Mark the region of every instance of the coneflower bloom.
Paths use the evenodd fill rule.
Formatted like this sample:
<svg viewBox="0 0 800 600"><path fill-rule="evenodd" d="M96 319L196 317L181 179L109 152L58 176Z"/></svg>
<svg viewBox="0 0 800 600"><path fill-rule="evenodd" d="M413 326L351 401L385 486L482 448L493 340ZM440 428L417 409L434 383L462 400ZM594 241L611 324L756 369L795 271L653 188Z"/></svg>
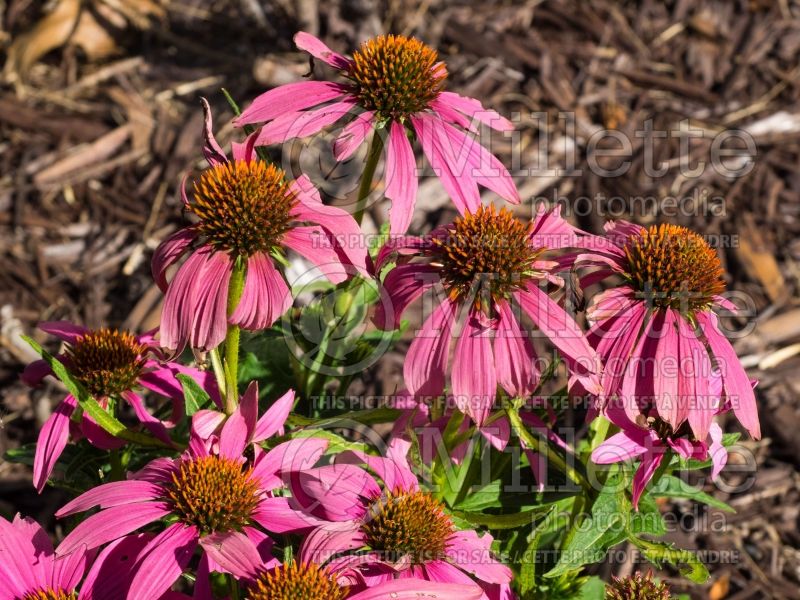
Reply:
<svg viewBox="0 0 800 600"><path fill-rule="evenodd" d="M458 600L466 598L477 600L481 597L481 589L471 583L467 585L442 583L410 578L393 579L377 584L368 585L360 571L345 564L336 566L324 565L328 557L324 556L321 565L313 555L310 559L291 560L283 563L274 558L272 544L260 544L258 554L224 553L217 564L236 577L248 600L376 600L430 597Z"/></svg>
<svg viewBox="0 0 800 600"><path fill-rule="evenodd" d="M266 123L254 141L258 145L280 144L292 139L311 135L351 114L356 116L344 127L334 144L334 157L341 162L351 156L371 132L387 131L385 146L385 196L391 200L390 225L392 233L401 234L407 230L413 213L418 186L415 157L408 135L412 130L421 145L423 152L460 212L475 211L480 204L479 185L492 190L510 202L518 203L520 198L509 173L496 157L475 140L474 120L501 131L513 130L513 125L494 111L484 109L479 101L444 90L448 70L436 51L418 40L400 35L382 35L364 42L350 59L333 51L309 33L299 32L294 38L298 47L335 68L348 82L307 81L284 85L262 94L233 122L240 126L253 123Z"/></svg>
<svg viewBox="0 0 800 600"><path fill-rule="evenodd" d="M706 440L713 417L720 409L720 395L710 394L709 387L713 372L718 370L721 375L724 401L730 405L738 419L754 438L759 438L761 433L753 388L732 346L720 330L714 309L719 308L735 311L735 307L721 296L725 288L721 262L715 250L699 235L683 227L665 224L646 228L622 221L607 225L607 242L591 253L578 257L579 264L600 266L600 271L590 276L595 280L612 275L622 276L622 283L595 296L586 316L593 323L588 336L604 362L603 386L607 395L617 395L622 398L630 420L635 422L640 415L648 416L654 407L660 418L676 432L686 421L697 440Z"/></svg>
<svg viewBox="0 0 800 600"><path fill-rule="evenodd" d="M300 553L300 561L328 564L334 571L346 567L366 569L365 577L369 586L404 577L449 583L500 585L511 583L511 570L493 557L490 550L492 538L488 533L480 537L474 530L458 530L440 500L421 488L406 459L410 443L395 438L389 448L387 457L375 457L356 451L342 453L335 464L294 472L291 479L292 501L304 510L328 523L315 528L306 538Z"/></svg>
<svg viewBox="0 0 800 600"><path fill-rule="evenodd" d="M204 154L210 165L195 183L192 198L183 190L184 207L199 220L168 237L156 250L152 262L153 277L166 295L161 321L160 340L162 347L177 351L188 345L201 350L213 349L224 340L229 322L250 330L260 330L270 326L291 306L292 298L285 280L276 267L274 257L289 249L307 258L337 284L346 279L349 273L343 265L352 265L363 272L366 268L367 250L361 239L359 226L346 211L323 204L319 193L306 176L288 182L283 170L255 156L251 139L246 144L233 144L232 161L228 159L213 136L210 110L204 102L206 123ZM235 309L229 316L227 303L230 281L236 265L245 269L243 293ZM187 252L190 256L180 267L171 282L167 284L166 269Z"/></svg>
<svg viewBox="0 0 800 600"><path fill-rule="evenodd" d="M148 535L134 536L108 546L98 555L81 548L65 556L57 556L46 531L34 520L17 515L11 523L0 517L0 598L6 600L119 600L126 592L131 579L131 568L137 556L149 539ZM187 596L172 592L159 596L159 600L188 600Z"/></svg>
<svg viewBox="0 0 800 600"><path fill-rule="evenodd" d="M712 460L712 480L716 478L727 462L727 451L722 444L722 430L716 422L709 423L707 436L701 440L696 439L686 422L676 430L660 416L655 408L651 408L647 414L640 414L637 422L633 422L618 401L618 398L613 398L605 408L604 413L614 425L619 427L620 431L601 443L591 454L592 461L598 464L609 464L631 460L638 460L639 464L633 479L632 492L632 504L637 510L640 497L670 449L685 459ZM716 386L712 375L711 393L718 396L721 391L721 383L718 377Z"/></svg>
<svg viewBox="0 0 800 600"><path fill-rule="evenodd" d="M407 579L391 580L367 587L362 584L355 588L340 583L336 575L313 562L293 562L258 570L255 577L245 585L248 600L394 600L415 600L419 598L437 598L443 600L479 600L481 596L481 588L471 585L433 582L417 579Z"/></svg>
<svg viewBox="0 0 800 600"><path fill-rule="evenodd" d="M93 330L64 321L39 323L40 329L66 342L66 351L57 357L67 368L72 376L105 408L120 399L130 404L141 423L154 435L166 443L171 443L167 431L183 416L183 394L181 386L175 376L179 373L189 374L207 389L214 392L216 386L210 374L169 362L159 362L158 357L158 346L151 335L136 336L126 331L104 328ZM33 478L36 489L42 491L69 439L71 418L78 404L77 399L69 393L57 406L40 431L36 447ZM106 449L118 448L126 442L108 434L85 412L73 429L73 434L83 436L93 445ZM173 412L169 421L160 421L149 413L142 398L136 390L141 387L167 397L172 401ZM53 372L44 360L37 360L27 366L22 375L22 381L34 387Z"/></svg>
<svg viewBox="0 0 800 600"><path fill-rule="evenodd" d="M237 418L230 418L223 426L219 435L204 440L192 435L188 450L177 459L159 458L125 481L111 482L90 490L70 502L56 513L59 518L98 507L102 510L84 520L68 534L57 549L57 554L68 554L82 547L92 549L127 535L146 525L166 520L164 528L143 549L127 596L129 600L149 600L157 598L175 582L189 563L197 547L201 546L204 564L225 564L225 555L256 556L260 544L271 543L262 528L275 534L311 528L320 521L291 509L286 498L277 496L274 492L282 488L282 479L293 469L302 469L316 463L327 447L327 441L313 438L298 439L285 442L265 453L258 445L247 446L252 433L250 417L240 413ZM250 453L250 447L254 457L249 464L243 455Z"/></svg>
<svg viewBox="0 0 800 600"><path fill-rule="evenodd" d="M396 255L398 264L387 274L383 282L386 300L379 305L375 320L379 327L396 329L407 306L425 292L441 284L446 294L432 311L411 343L404 364L404 378L409 391L418 396L438 397L443 394L453 327L461 311L466 312L466 320L456 342L449 390L460 410L482 425L493 405L498 384L513 397L528 396L540 381L536 354L529 333L524 332L518 316L521 309L560 352L573 378L582 382L586 389L599 394L599 361L576 322L539 285L564 283L553 274L563 267L557 256L544 256L547 251L582 245L578 231L561 218L557 209L548 213L541 208L532 224L523 223L504 208L499 211L490 205L458 218L450 225L432 232L429 237L396 239L382 249L377 258L378 270Z"/></svg>

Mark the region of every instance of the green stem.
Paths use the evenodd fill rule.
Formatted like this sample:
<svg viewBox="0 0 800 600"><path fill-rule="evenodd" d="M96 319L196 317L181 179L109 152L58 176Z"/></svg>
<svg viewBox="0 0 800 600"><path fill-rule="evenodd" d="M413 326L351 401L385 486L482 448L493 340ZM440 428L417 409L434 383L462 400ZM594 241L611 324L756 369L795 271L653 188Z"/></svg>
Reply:
<svg viewBox="0 0 800 600"><path fill-rule="evenodd" d="M119 449L114 449L109 452L110 468L111 481L120 481L125 479L125 471L120 451Z"/></svg>
<svg viewBox="0 0 800 600"><path fill-rule="evenodd" d="M224 367L226 378L225 414L233 414L238 404L238 371L240 336L240 326L229 323L225 343L225 362ZM227 312L228 316L233 314L241 298L244 286L245 272L246 268L243 260L237 259L234 266L229 285L227 305Z"/></svg>
<svg viewBox="0 0 800 600"><path fill-rule="evenodd" d="M583 474L567 463L564 457L552 449L547 441L531 434L526 428L519 415L519 406L508 406L506 410L510 423L517 436L521 439L528 448L541 454L557 469L565 474L574 483L580 486L587 495L591 495L593 492L592 486Z"/></svg>
<svg viewBox="0 0 800 600"><path fill-rule="evenodd" d="M220 358L219 348L214 348L209 353L210 358L215 377L220 393L224 397L226 394L226 377L224 368L221 357Z"/></svg>
<svg viewBox="0 0 800 600"><path fill-rule="evenodd" d="M375 172L383 149L383 141L380 132L377 128L373 133L369 148L364 170L361 177L355 211L353 215L356 222L360 225L362 221L367 202L371 189Z"/></svg>

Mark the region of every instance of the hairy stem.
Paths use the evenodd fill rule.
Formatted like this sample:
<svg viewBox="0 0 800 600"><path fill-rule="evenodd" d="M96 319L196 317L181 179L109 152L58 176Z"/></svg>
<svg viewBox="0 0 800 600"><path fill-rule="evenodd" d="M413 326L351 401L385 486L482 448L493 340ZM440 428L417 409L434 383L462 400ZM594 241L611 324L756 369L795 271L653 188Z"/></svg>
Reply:
<svg viewBox="0 0 800 600"><path fill-rule="evenodd" d="M240 336L240 326L229 323L225 340L225 371L226 379L225 410L226 414L232 414L238 404L238 371ZM241 298L243 291L246 267L243 260L237 258L232 272L229 287L227 305L227 316L231 316L235 310Z"/></svg>
<svg viewBox="0 0 800 600"><path fill-rule="evenodd" d="M355 211L353 215L357 223L361 224L366 207L366 203L370 193L375 173L383 148L383 140L381 136L380 131L376 129L373 133L369 148L364 170L361 177Z"/></svg>

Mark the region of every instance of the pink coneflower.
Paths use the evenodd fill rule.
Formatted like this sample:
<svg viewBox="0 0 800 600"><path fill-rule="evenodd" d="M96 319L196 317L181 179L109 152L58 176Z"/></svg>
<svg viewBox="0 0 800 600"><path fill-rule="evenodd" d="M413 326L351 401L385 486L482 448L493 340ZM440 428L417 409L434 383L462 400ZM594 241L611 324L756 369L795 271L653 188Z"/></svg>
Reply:
<svg viewBox="0 0 800 600"><path fill-rule="evenodd" d="M81 547L92 549L129 534L146 525L166 519L169 524L144 547L127 598L131 600L148 600L156 598L170 587L188 564L198 545L202 548L204 565L225 563L226 555L255 556L261 544L270 543L268 537L258 526L272 533L282 533L310 528L320 521L291 509L287 498L276 496L274 492L282 487L281 477L293 470L313 465L327 448L327 441L313 438L290 440L265 453L258 445L248 445L257 427L253 400L243 398L237 410L222 427L220 433L203 440L193 435L187 451L177 459L159 458L126 480L105 484L86 492L59 510L55 515L62 517L99 506L101 511L87 518L68 534L56 551L60 554L67 554ZM249 446L254 454L252 462L248 463L243 455Z"/></svg>
<svg viewBox="0 0 800 600"><path fill-rule="evenodd" d="M370 456L356 451L344 452L334 464L292 473L293 502L313 515L329 522L316 528L307 536L300 553L300 561L328 564L334 570L346 567L361 568L368 586L400 578L413 578L450 583L501 585L510 583L511 570L493 557L490 550L492 538L488 533L480 537L474 530L458 530L440 500L421 488L406 459L409 443L395 438L386 458Z"/></svg>
<svg viewBox="0 0 800 600"><path fill-rule="evenodd" d="M638 422L631 421L626 412L615 399L611 399L603 412L614 425L618 426L621 430L599 445L592 453L591 458L596 464L609 464L636 459L640 461L633 480L632 501L634 508L638 509L638 503L642 493L663 461L669 450L673 451L685 459L706 460L710 458L713 464L711 476L714 480L727 462L727 452L722 443L722 431L718 424L713 422L709 424L707 436L701 440L694 437L686 423L676 430L653 409L646 415L640 415ZM713 393L720 394L721 384L715 386L712 379L710 385Z"/></svg>
<svg viewBox="0 0 800 600"><path fill-rule="evenodd" d="M181 351L186 345L203 350L213 349L224 340L229 322L253 331L270 327L291 306L292 298L283 276L276 268L274 256L290 249L307 258L337 284L347 278L346 264L365 272L367 256L366 247L360 243L360 229L351 216L343 210L324 205L318 192L306 176L288 182L283 170L258 158L254 152L251 138L247 144L233 144L233 160L228 160L213 135L209 107L204 103L206 118L204 154L210 165L195 184L191 200L183 190L184 208L198 218L198 222L180 230L162 242L153 256L152 269L155 280L166 295L161 321L160 340L162 347ZM235 269L245 269L242 295L232 313L228 315L229 288ZM166 280L166 269L187 252L191 254L178 270L170 284Z"/></svg>
<svg viewBox="0 0 800 600"><path fill-rule="evenodd" d="M652 408L676 432L687 422L697 440L706 440L713 417L720 408L720 395L711 394L708 387L714 370L720 371L725 401L730 404L738 419L754 438L760 438L760 427L753 388L732 346L720 330L714 308L736 309L720 295L724 292L723 271L718 255L701 236L683 227L664 224L647 228L622 221L606 225L608 242L597 250L578 259L579 263L601 266L601 271L590 276L595 280L610 275L620 275L624 283L596 295L586 315L594 323L588 335L604 362L603 386L607 395L620 395L630 420L635 422L640 415L649 416Z"/></svg>
<svg viewBox="0 0 800 600"><path fill-rule="evenodd" d="M351 114L357 115L342 131L334 145L335 158L340 161L350 157L372 130L389 132L386 144L385 195L393 201L390 216L391 233L402 234L407 230L413 213L418 186L416 162L408 134L413 131L428 160L460 212L475 211L480 203L478 185L492 190L510 202L518 203L520 199L509 173L499 160L473 138L473 119L501 131L513 130L513 124L493 111L484 109L479 101L444 90L447 71L434 49L415 39L399 35L382 35L364 42L350 59L330 50L322 41L302 31L294 37L298 47L338 70L349 81L345 83L310 81L288 84L261 94L235 121L236 125L266 122L255 141L256 145L269 145L311 135Z"/></svg>
<svg viewBox="0 0 800 600"><path fill-rule="evenodd" d="M478 600L482 593L479 587L471 583L467 585L433 582L414 578L392 579L381 583L368 585L360 571L345 564L331 566L324 564L328 556L323 557L322 563L317 562L315 557L282 563L274 557L274 549L271 543L262 543L255 554L225 553L217 564L236 577L248 600L361 600L414 599L425 597L458 600L470 599Z"/></svg>
<svg viewBox="0 0 800 600"><path fill-rule="evenodd" d="M560 266L557 257L545 260L545 251L581 245L578 231L561 218L557 210L549 213L540 210L534 222L525 225L504 208L498 211L492 205L464 215L448 226L435 231L427 238L404 238L386 246L378 256L378 270L396 253L398 263L386 276L383 283L388 301L380 305L375 320L383 328L397 328L407 306L427 290L440 283L446 294L427 319L411 344L404 365L405 382L410 392L422 396L441 396L444 388L452 330L460 312L466 312L466 321L456 342L449 388L460 410L482 426L493 405L498 384L512 396L526 396L534 390L539 380L536 356L530 335L523 331L518 315L520 308L561 353L570 373L588 389L598 393L599 361L576 322L538 285L543 282L558 284L562 281L553 274Z"/></svg>
<svg viewBox="0 0 800 600"><path fill-rule="evenodd" d="M129 332L105 328L93 330L64 321L39 323L40 329L66 342L66 351L57 357L67 368L73 377L106 409L111 402L121 399L130 404L140 422L155 436L170 445L167 427L172 427L183 416L183 391L175 375L182 373L194 376L207 389L212 390L216 387L208 374L170 362L163 363L156 360L158 348L151 335L135 336ZM40 431L34 461L34 485L39 492L43 489L69 439L71 418L78 404L77 399L69 393L57 406ZM73 430L74 435L82 435L92 444L104 449L120 448L126 442L108 434L85 412ZM173 412L169 421L160 421L148 412L142 398L136 391L139 386L172 399ZM53 372L43 360L37 360L26 367L22 375L22 380L33 387Z"/></svg>
<svg viewBox="0 0 800 600"><path fill-rule="evenodd" d="M132 576L131 567L151 535L132 536L109 545L95 558L95 552L87 552L85 548L79 548L65 557L56 555L47 532L34 520L17 515L11 523L0 517L0 598L6 600L118 600L125 595ZM189 600L184 594L169 592L161 596L158 600Z"/></svg>

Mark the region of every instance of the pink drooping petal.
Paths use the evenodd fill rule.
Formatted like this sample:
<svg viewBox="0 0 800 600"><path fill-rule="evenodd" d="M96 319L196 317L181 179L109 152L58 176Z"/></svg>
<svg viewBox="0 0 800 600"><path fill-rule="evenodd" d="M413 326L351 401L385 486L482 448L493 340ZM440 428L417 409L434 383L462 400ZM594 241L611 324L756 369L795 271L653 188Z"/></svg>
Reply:
<svg viewBox="0 0 800 600"><path fill-rule="evenodd" d="M436 104L449 106L458 110L467 116L487 125L492 128L499 131L512 131L515 127L510 121L493 110L485 109L477 99L461 96L455 92L442 91L436 101Z"/></svg>
<svg viewBox="0 0 800 600"><path fill-rule="evenodd" d="M42 561L35 560L36 551L30 539L25 536L22 531L4 519L0 518L0 571L0 591L5 587L7 593L6 598L13 599L22 597L31 590L36 588L44 582L45 575Z"/></svg>
<svg viewBox="0 0 800 600"><path fill-rule="evenodd" d="M53 373L49 365L43 359L39 359L27 364L19 378L27 385L31 387L36 387L41 384L42 380Z"/></svg>
<svg viewBox="0 0 800 600"><path fill-rule="evenodd" d="M68 590L76 589L84 577L89 562L89 558L85 552L77 551L61 557L54 558L52 561L52 572L47 583L54 588L60 587L61 589Z"/></svg>
<svg viewBox="0 0 800 600"><path fill-rule="evenodd" d="M172 234L158 245L153 255L151 263L151 269L154 280L162 292L166 292L168 288L166 273L167 269L179 259L188 249L197 237L197 230L191 227L185 227Z"/></svg>
<svg viewBox="0 0 800 600"><path fill-rule="evenodd" d="M326 44L316 37L306 32L299 32L295 34L294 39L297 48L304 51L335 68L341 70L347 70L352 61L340 54L330 49Z"/></svg>
<svg viewBox="0 0 800 600"><path fill-rule="evenodd" d="M339 84L319 81L303 81L284 85L268 91L258 97L234 120L234 124L239 127L248 124L270 121L282 115L302 110L332 100L348 93L347 87Z"/></svg>
<svg viewBox="0 0 800 600"><path fill-rule="evenodd" d="M720 332L717 316L709 311L701 311L696 314L698 322L716 360L716 365L721 374L726 397L730 403L737 418L754 439L760 439L761 433L757 405L752 385L734 349L726 337Z"/></svg>
<svg viewBox="0 0 800 600"><path fill-rule="evenodd" d="M657 341L653 374L653 382L656 407L660 416L676 430L688 415L688 406L679 396L679 382L681 378L679 360L679 351L680 345L677 327L677 320L681 318L671 308L664 311L662 335Z"/></svg>
<svg viewBox="0 0 800 600"><path fill-rule="evenodd" d="M138 480L130 480L106 483L89 490L66 504L55 513L56 517L61 518L97 507L103 509L130 504L157 500L164 492L163 486L148 481Z"/></svg>
<svg viewBox="0 0 800 600"><path fill-rule="evenodd" d="M200 410L193 415L191 428L193 436L207 441L211 435L215 434L222 424L225 422L226 416L225 414L216 410Z"/></svg>
<svg viewBox="0 0 800 600"><path fill-rule="evenodd" d="M181 267L167 290L161 319L160 336L161 345L172 350L179 351L188 344L193 348L209 350L219 345L225 337L227 329L227 299L232 263L227 254L223 252L214 252L209 246L204 246L193 253Z"/></svg>
<svg viewBox="0 0 800 600"><path fill-rule="evenodd" d="M338 161L344 161L350 157L364 141L369 133L375 127L373 111L368 111L359 114L347 125L343 128L341 132L334 142L333 149L334 157Z"/></svg>
<svg viewBox="0 0 800 600"><path fill-rule="evenodd" d="M148 412L141 397L133 391L125 391L121 395L133 408L138 419L153 436L167 444L172 446L172 441L164 424L154 416Z"/></svg>
<svg viewBox="0 0 800 600"><path fill-rule="evenodd" d="M128 480L147 481L163 485L167 484L172 481L172 477L178 468L179 460L167 457L161 457L153 460L139 470L128 474Z"/></svg>
<svg viewBox="0 0 800 600"><path fill-rule="evenodd" d="M718 409L721 395L711 392L711 382L713 375L712 365L707 351L702 342L697 338L693 329L684 318L678 317L677 321L678 329L680 364L678 395L686 403L688 412L688 421L696 439L705 440L709 433L709 428Z"/></svg>
<svg viewBox="0 0 800 600"><path fill-rule="evenodd" d="M57 548L57 554L62 555L72 552L83 546L90 550L126 535L170 513L170 507L163 502L151 501L137 503L114 506L92 516L83 521L68 534Z"/></svg>
<svg viewBox="0 0 800 600"><path fill-rule="evenodd" d="M82 585L79 600L117 600L124 598L134 574L133 570L139 553L155 535L150 533L143 533L124 537L109 544L99 553Z"/></svg>
<svg viewBox="0 0 800 600"><path fill-rule="evenodd" d="M200 544L213 561L226 572L230 573L239 578L255 578L262 564L262 560L253 542L243 533L231 531L223 533L213 533L200 538Z"/></svg>
<svg viewBox="0 0 800 600"><path fill-rule="evenodd" d="M428 580L445 583L468 585L475 585L475 581L464 571L449 563L443 560L434 560L425 563L423 567Z"/></svg>
<svg viewBox="0 0 800 600"><path fill-rule="evenodd" d="M284 431L284 425L294 405L295 399L295 390L288 390L270 406L256 423L252 440L255 444L268 439L276 434L282 434Z"/></svg>
<svg viewBox="0 0 800 600"><path fill-rule="evenodd" d="M603 392L599 379L601 369L598 356L588 343L582 331L572 318L553 300L533 283L529 283L524 290L514 294L524 310L555 347L561 352L569 370L576 376L590 393L599 394Z"/></svg>
<svg viewBox="0 0 800 600"><path fill-rule="evenodd" d="M262 455L258 456L254 462L253 476L265 479L274 476L309 469L314 466L328 447L327 440L314 437L296 438L280 444Z"/></svg>
<svg viewBox="0 0 800 600"><path fill-rule="evenodd" d="M171 418L172 424L176 423L184 414L182 401L184 397L181 383L177 378L178 374L186 375L193 379L202 389L206 391L218 407L222 407L219 391L213 370L201 370L193 367L189 367L173 362L157 364L146 364L146 370L139 378L139 384L147 389L178 402L178 406L174 407L173 414Z"/></svg>
<svg viewBox="0 0 800 600"><path fill-rule="evenodd" d="M448 547L446 551L452 562L486 583L501 584L511 583L512 571L506 566L493 557L490 550L493 539L491 535L487 533L480 536L473 530L456 531L448 540Z"/></svg>
<svg viewBox="0 0 800 600"><path fill-rule="evenodd" d="M208 163L212 166L228 162L227 158L224 151L219 144L216 139L213 132L213 125L211 108L205 98L201 98L201 102L204 115L204 139L203 154Z"/></svg>
<svg viewBox="0 0 800 600"><path fill-rule="evenodd" d="M375 258L375 273L380 272L387 264L391 259L396 258L400 262L416 255L420 254L423 250L432 248L434 238L446 237L450 234L448 230L444 228L438 228L426 236L412 236L408 235L390 236L378 252Z"/></svg>
<svg viewBox="0 0 800 600"><path fill-rule="evenodd" d="M381 489L370 474L363 469L354 465L344 464L333 464L292 474L290 486L293 494L293 502L305 511L331 521L344 521L361 517L364 511L364 499L379 497Z"/></svg>
<svg viewBox="0 0 800 600"><path fill-rule="evenodd" d="M282 276L274 266L270 257L262 253L256 253L247 259L247 268L242 296L236 308L230 318L230 322L239 325L245 329L256 331L266 329L276 322L292 304L292 298L288 287Z"/></svg>
<svg viewBox="0 0 800 600"><path fill-rule="evenodd" d="M84 413L79 425L79 429L88 442L94 446L103 450L114 450L123 447L126 443L124 439L115 436L107 432L103 427L99 425L91 415Z"/></svg>
<svg viewBox="0 0 800 600"><path fill-rule="evenodd" d="M368 244L360 227L351 214L341 208L323 204L320 194L307 175L302 175L290 183L290 191L298 201L293 210L292 216L297 220L320 225L327 231L338 250L343 261L351 265L364 275L368 275Z"/></svg>
<svg viewBox="0 0 800 600"><path fill-rule="evenodd" d="M709 435L711 442L708 449L708 453L712 461L712 470L711 474L712 480L715 480L726 464L728 459L728 454L727 450L722 443L723 434L719 425L713 422L709 428Z"/></svg>
<svg viewBox="0 0 800 600"><path fill-rule="evenodd" d="M439 600L480 600L483 596L483 590L477 585L468 585L427 581L420 579L403 578L388 581L371 587L349 597L349 600L418 600L422 598L435 598Z"/></svg>
<svg viewBox="0 0 800 600"><path fill-rule="evenodd" d="M33 483L38 492L42 491L69 439L69 428L70 418L78 403L74 396L68 395L56 408L43 426L38 436L34 458L33 475Z"/></svg>
<svg viewBox="0 0 800 600"><path fill-rule="evenodd" d="M538 383L539 373L535 366L536 355L528 334L522 330L519 323L507 301L497 302L498 320L494 345L495 363L498 383L508 393L513 396L523 397L532 393Z"/></svg>
<svg viewBox="0 0 800 600"><path fill-rule="evenodd" d="M284 143L291 139L302 138L313 135L346 116L356 106L354 98L347 98L344 100L311 110L286 113L276 118L262 127L255 141L255 145L262 146Z"/></svg>
<svg viewBox="0 0 800 600"><path fill-rule="evenodd" d="M173 584L179 577L188 564L197 545L199 535L197 529L193 526L188 527L179 522L169 526L161 533L151 540L141 552L136 565L136 574L131 585L126 600L158 600Z"/></svg>
<svg viewBox="0 0 800 600"><path fill-rule="evenodd" d="M412 491L418 489L418 482L416 477L410 470L404 456L399 462L390 458L371 456L359 451L350 451L340 454L337 458L337 464L365 464L383 481L385 489L390 490L402 489Z"/></svg>
<svg viewBox="0 0 800 600"><path fill-rule="evenodd" d="M250 162L257 158L255 151L255 146L260 130L259 129L248 135L243 143L231 142L231 150L234 161Z"/></svg>
<svg viewBox="0 0 800 600"><path fill-rule="evenodd" d="M638 510L638 503L641 496L650 481L663 460L665 455L662 447L656 447L642 456L641 463L634 476L632 488L632 504L635 510Z"/></svg>
<svg viewBox="0 0 800 600"><path fill-rule="evenodd" d="M346 522L327 523L315 529L305 538L301 547L299 557L301 562L306 563L324 564L332 557L344 552L361 548L366 545L365 535L360 528L360 524L356 521L344 521Z"/></svg>
<svg viewBox="0 0 800 600"><path fill-rule="evenodd" d="M452 171L473 178L476 183L493 191L509 202L517 204L521 201L518 191L509 173L505 167L495 156L468 133L458 129L445 122L441 122L438 126L440 130L440 140L446 156L449 156Z"/></svg>
<svg viewBox="0 0 800 600"><path fill-rule="evenodd" d="M284 235L283 244L307 259L321 271L332 283L337 284L346 280L349 276L348 270L342 263L340 255L335 242L327 232L319 224L309 226L298 226L293 228Z"/></svg>
<svg viewBox="0 0 800 600"><path fill-rule="evenodd" d="M301 532L307 531L321 525L325 522L305 511L296 509L292 507L288 498L280 497L263 499L251 516L254 521L268 531L278 534Z"/></svg>
<svg viewBox="0 0 800 600"><path fill-rule="evenodd" d="M392 202L390 213L390 232L395 235L405 233L408 228L412 218L418 189L418 180L416 172L416 162L411 145L406 134L405 126L398 122L393 122L390 129L388 143L386 151L385 194Z"/></svg>
<svg viewBox="0 0 800 600"><path fill-rule="evenodd" d="M235 412L225 421L219 439L219 455L230 460L237 460L241 458L248 441L248 432L241 413Z"/></svg>
<svg viewBox="0 0 800 600"><path fill-rule="evenodd" d="M643 226L623 220L616 220L612 221L607 221L604 225L605 236L620 248L624 248L631 237L635 237L640 235L646 230Z"/></svg>
<svg viewBox="0 0 800 600"><path fill-rule="evenodd" d="M68 343L74 345L78 340L82 336L88 331L85 327L77 325L67 321L54 321L50 322L41 322L36 325L39 329Z"/></svg>
<svg viewBox="0 0 800 600"><path fill-rule="evenodd" d="M418 114L410 119L428 161L441 181L443 186L461 214L468 212L475 212L480 205L480 196L476 182L463 167L459 170L448 143L443 141L447 136L442 130L443 122L434 116L422 114Z"/></svg>
<svg viewBox="0 0 800 600"><path fill-rule="evenodd" d="M536 248L557 249L586 247L589 240L594 240L597 236L589 236L566 221L561 215L561 204L551 209L544 203L540 203L536 209L536 215L534 219L534 225L529 239L532 246Z"/></svg>
<svg viewBox="0 0 800 600"><path fill-rule="evenodd" d="M416 264L401 264L394 267L386 276L382 285L381 297L375 313L374 320L377 326L386 330L399 328L402 316L408 306L421 295L440 281L439 271L432 266Z"/></svg>
<svg viewBox="0 0 800 600"><path fill-rule="evenodd" d="M497 377L490 335L491 331L483 326L476 310L472 309L456 344L451 377L452 392L456 403L460 410L471 417L479 427L482 426L494 403L497 385Z"/></svg>
<svg viewBox="0 0 800 600"><path fill-rule="evenodd" d="M626 374L629 362L642 330L647 309L643 303L639 303L626 310L621 311L618 315L610 319L598 321L590 330L587 335L590 344L596 348L598 353L602 358L604 366L601 378L601 385L606 395L612 395L617 393Z"/></svg>
<svg viewBox="0 0 800 600"><path fill-rule="evenodd" d="M453 326L457 305L445 298L440 305L435 308L409 346L404 364L404 379L410 392L418 396L440 396L444 389L445 379L444 375L447 367L452 325Z"/></svg>
<svg viewBox="0 0 800 600"><path fill-rule="evenodd" d="M591 454L591 460L597 464L610 464L625 461L640 456L645 453L648 449L649 436L646 431L642 430L638 432L634 430L627 430L615 434L600 444Z"/></svg>

